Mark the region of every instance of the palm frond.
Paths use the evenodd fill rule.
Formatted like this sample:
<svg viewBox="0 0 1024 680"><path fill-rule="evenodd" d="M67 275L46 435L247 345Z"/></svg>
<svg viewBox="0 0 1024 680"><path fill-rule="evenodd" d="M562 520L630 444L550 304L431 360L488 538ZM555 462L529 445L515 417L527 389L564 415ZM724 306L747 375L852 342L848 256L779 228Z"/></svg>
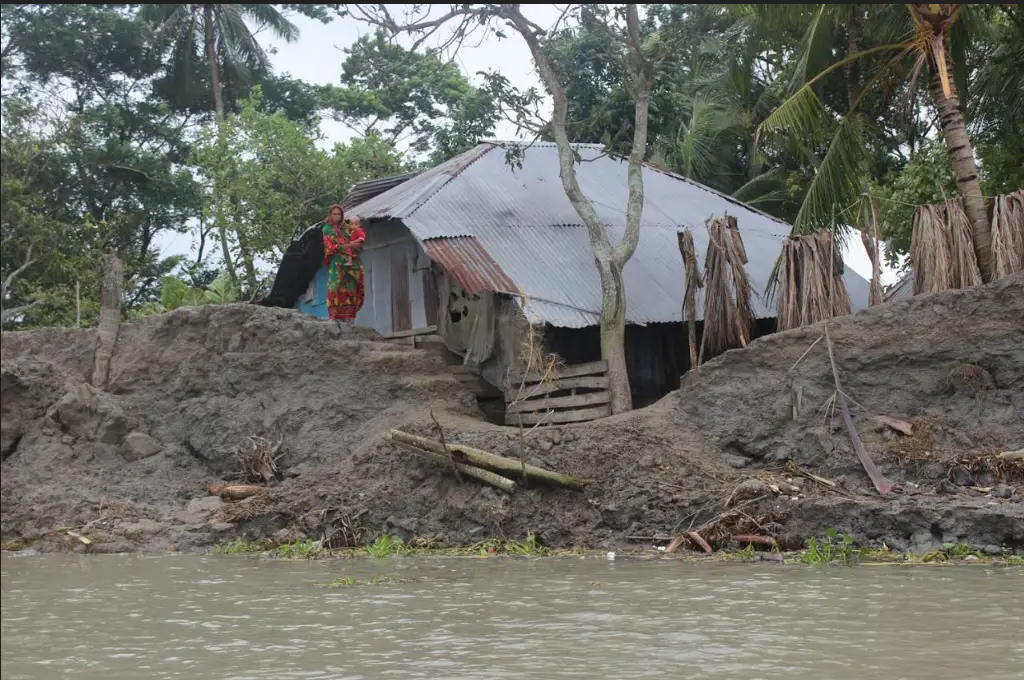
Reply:
<svg viewBox="0 0 1024 680"><path fill-rule="evenodd" d="M794 92L806 83L810 74L820 71L831 57L831 46L836 26L835 16L838 5L819 4L802 40L802 50L795 66L793 74L788 87L788 92Z"/></svg>
<svg viewBox="0 0 1024 680"><path fill-rule="evenodd" d="M839 123L826 154L809 185L802 205L793 225L795 233L808 234L817 229L831 224L840 237L844 236L847 228L844 222L835 220L836 213L856 204L862 185L863 160L866 153L860 122L856 116L847 115Z"/></svg>
<svg viewBox="0 0 1024 680"><path fill-rule="evenodd" d="M785 176L782 168L774 167L754 177L733 192L731 196L735 199L751 205L756 206L783 200L786 195Z"/></svg>
<svg viewBox="0 0 1024 680"><path fill-rule="evenodd" d="M245 4L239 6L241 15L257 24L257 31L263 27L269 28L275 37L290 43L296 41L299 36L299 29L272 5L268 4Z"/></svg>
<svg viewBox="0 0 1024 680"><path fill-rule="evenodd" d="M756 134L756 143L760 142L762 134L767 133L787 132L794 136L819 142L823 140L825 132L832 124L833 120L808 82L782 104L759 125Z"/></svg>

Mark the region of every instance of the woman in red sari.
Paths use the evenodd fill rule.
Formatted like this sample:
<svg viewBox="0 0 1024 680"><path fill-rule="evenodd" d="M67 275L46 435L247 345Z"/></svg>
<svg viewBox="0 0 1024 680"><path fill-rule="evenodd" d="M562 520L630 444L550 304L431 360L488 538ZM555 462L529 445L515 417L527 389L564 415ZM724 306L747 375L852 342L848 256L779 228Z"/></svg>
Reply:
<svg viewBox="0 0 1024 680"><path fill-rule="evenodd" d="M344 220L343 208L336 204L330 207L327 219L323 223L322 229L324 248L324 264L328 270L327 303L330 318L352 324L358 312L363 305L365 292L363 267L359 257L365 243L366 235L358 220Z"/></svg>

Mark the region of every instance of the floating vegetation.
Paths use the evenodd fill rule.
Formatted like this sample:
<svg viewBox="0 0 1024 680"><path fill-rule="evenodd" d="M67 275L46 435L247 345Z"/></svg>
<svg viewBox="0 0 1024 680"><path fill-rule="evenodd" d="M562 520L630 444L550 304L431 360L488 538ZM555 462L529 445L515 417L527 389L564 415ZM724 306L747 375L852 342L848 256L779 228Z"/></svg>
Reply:
<svg viewBox="0 0 1024 680"><path fill-rule="evenodd" d="M250 542L240 538L218 545L214 549L215 554L222 555L253 553L258 553L266 551L271 547L268 541L258 541Z"/></svg>
<svg viewBox="0 0 1024 680"><path fill-rule="evenodd" d="M317 559L330 556L331 552L326 546L326 541L323 539L316 540L310 539L301 539L293 542L280 545L275 549L275 554L279 557L293 559Z"/></svg>
<svg viewBox="0 0 1024 680"><path fill-rule="evenodd" d="M802 554L802 561L807 564L848 563L861 555L861 551L853 546L853 537L848 534L839 534L835 528L829 528L826 532L825 537L821 539L812 538L808 542L808 547Z"/></svg>
<svg viewBox="0 0 1024 680"><path fill-rule="evenodd" d="M376 575L363 581L354 577L340 577L326 583L313 584L318 587L331 588L341 588L363 586L374 586L413 582L417 579L395 577L382 575Z"/></svg>

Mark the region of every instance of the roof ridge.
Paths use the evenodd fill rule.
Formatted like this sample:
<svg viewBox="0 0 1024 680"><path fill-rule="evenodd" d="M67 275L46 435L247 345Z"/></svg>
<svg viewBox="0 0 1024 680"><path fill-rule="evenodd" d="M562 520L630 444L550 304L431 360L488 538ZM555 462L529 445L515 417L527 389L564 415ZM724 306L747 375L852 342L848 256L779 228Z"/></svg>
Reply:
<svg viewBox="0 0 1024 680"><path fill-rule="evenodd" d="M405 217L410 217L448 186L467 169L492 150L500 147L490 143L478 143L476 146L436 166L439 176L447 173L439 169L451 162L454 166L454 161L464 156L469 157L464 165L457 166L454 172L449 175L448 179L434 188L430 193L419 197L415 206L409 211ZM481 150L483 146L489 147Z"/></svg>

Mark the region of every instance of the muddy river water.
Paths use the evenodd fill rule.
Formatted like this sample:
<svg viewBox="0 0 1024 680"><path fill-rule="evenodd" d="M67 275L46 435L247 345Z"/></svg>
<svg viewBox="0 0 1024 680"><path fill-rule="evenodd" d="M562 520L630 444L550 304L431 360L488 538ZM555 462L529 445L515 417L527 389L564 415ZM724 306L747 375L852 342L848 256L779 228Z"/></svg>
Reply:
<svg viewBox="0 0 1024 680"><path fill-rule="evenodd" d="M2 556L2 650L0 670L3 680L162 678L238 680L545 678L826 679L1018 680L1024 676L1024 569L979 567L812 567L765 564L694 564L594 559L488 559L422 558L304 562L235 557L17 556ZM316 586L338 577L378 583L336 588Z"/></svg>

